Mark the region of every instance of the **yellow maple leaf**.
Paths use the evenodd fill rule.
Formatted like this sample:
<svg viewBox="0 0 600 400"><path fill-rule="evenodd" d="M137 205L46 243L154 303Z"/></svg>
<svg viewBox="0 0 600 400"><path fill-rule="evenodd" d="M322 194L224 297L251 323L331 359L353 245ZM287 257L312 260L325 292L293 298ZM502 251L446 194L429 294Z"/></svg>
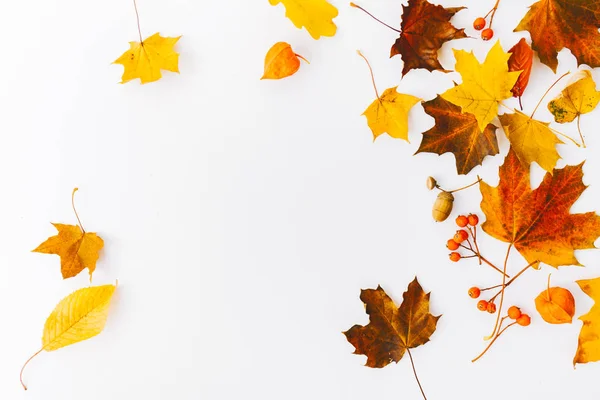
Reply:
<svg viewBox="0 0 600 400"><path fill-rule="evenodd" d="M314 39L318 39L322 36L326 36L330 37L335 35L337 28L332 19L338 16L338 9L325 0L269 0L270 4L275 6L282 2L286 9L286 15L294 24L298 29L304 27Z"/></svg>
<svg viewBox="0 0 600 400"><path fill-rule="evenodd" d="M112 63L124 65L124 71L121 83L125 83L137 78L139 78L142 84L159 80L162 77L161 70L165 70L173 72L179 73L178 64L179 55L174 49L175 45L181 37L162 37L158 32L141 42L130 41L130 48Z"/></svg>
<svg viewBox="0 0 600 400"><path fill-rule="evenodd" d="M560 156L557 151L555 145L564 143L549 129L549 123L541 122L515 109L513 114L503 114L498 117L517 157L522 164L528 168L532 162L536 162L539 166L550 173L552 173Z"/></svg>
<svg viewBox="0 0 600 400"><path fill-rule="evenodd" d="M374 140L383 133L387 133L392 137L406 140L408 143L408 114L410 110L415 104L422 99L408 94L397 93L397 86L385 90L364 112L362 115L366 116L368 124L374 136Z"/></svg>
<svg viewBox="0 0 600 400"><path fill-rule="evenodd" d="M585 143L580 127L580 116L594 110L600 101L600 91L596 91L596 85L589 70L584 70L575 76L575 80L563 90L559 96L548 103L548 109L554 116L556 122L561 124L571 122L577 118L577 125L584 147Z"/></svg>
<svg viewBox="0 0 600 400"><path fill-rule="evenodd" d="M32 251L34 252L59 255L61 259L61 272L64 279L76 276L84 269L88 268L90 275L90 279L96 267L96 263L99 257L99 253L104 244L103 239L95 233L85 232L81 226L81 221L79 225L70 225L53 223L54 227L58 230L58 234L49 238ZM78 220L79 218L74 206L74 194L79 189L75 188L72 193L72 201L74 210Z"/></svg>
<svg viewBox="0 0 600 400"><path fill-rule="evenodd" d="M594 279L582 280L576 281L582 291L594 300L594 304L588 313L578 318L584 322L579 335L577 350L573 360L573 364L593 362L600 361L600 277Z"/></svg>
<svg viewBox="0 0 600 400"><path fill-rule="evenodd" d="M89 287L77 290L60 301L47 319L44 328L42 339L42 348L27 360L21 371L21 382L26 390L28 389L23 382L22 376L24 368L32 359L43 351L54 351L69 345L92 338L103 331L108 315L110 302L116 287L115 285L102 285L104 286Z"/></svg>
<svg viewBox="0 0 600 400"><path fill-rule="evenodd" d="M500 102L513 96L511 90L519 77L521 71L508 72L508 60L511 54L504 52L498 40L489 52L483 64L479 62L473 53L462 50L454 50L456 61L455 69L461 74L462 83L448 90L440 96L461 108L462 112L469 112L475 116L482 131L497 115Z"/></svg>

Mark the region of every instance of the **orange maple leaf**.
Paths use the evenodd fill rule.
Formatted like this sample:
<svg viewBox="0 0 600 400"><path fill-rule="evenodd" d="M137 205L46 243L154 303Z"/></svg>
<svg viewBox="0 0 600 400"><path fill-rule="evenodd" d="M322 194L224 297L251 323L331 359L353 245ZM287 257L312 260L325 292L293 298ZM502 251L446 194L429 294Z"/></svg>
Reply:
<svg viewBox="0 0 600 400"><path fill-rule="evenodd" d="M530 9L514 31L530 31L533 49L537 51L541 62L547 65L555 72L558 64L557 53L566 46L576 58L579 64L586 64L592 67L600 67L600 34L598 30L600 26L600 2L596 0L540 0L532 5Z"/></svg>
<svg viewBox="0 0 600 400"><path fill-rule="evenodd" d="M529 166L522 165L512 147L499 171L500 181L498 187L492 187L484 182L480 182L480 188L483 198L480 207L487 217L482 227L485 232L498 239L512 244L529 263L537 262L536 267L542 262L555 267L567 265L581 265L574 254L574 250L595 248L594 243L600 235L600 217L594 212L578 214L569 214L570 209L586 188L582 181L583 175L583 164L556 169L546 175L537 189L531 191Z"/></svg>

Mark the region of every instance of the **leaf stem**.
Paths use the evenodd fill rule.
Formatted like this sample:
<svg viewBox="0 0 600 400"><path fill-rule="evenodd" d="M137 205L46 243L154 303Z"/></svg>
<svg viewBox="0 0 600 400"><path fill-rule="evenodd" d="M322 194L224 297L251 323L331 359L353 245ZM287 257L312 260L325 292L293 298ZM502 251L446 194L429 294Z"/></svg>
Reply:
<svg viewBox="0 0 600 400"><path fill-rule="evenodd" d="M139 34L140 43L143 47L143 40L141 31L139 14L137 6L136 0L133 0L134 7L136 15L138 32Z"/></svg>
<svg viewBox="0 0 600 400"><path fill-rule="evenodd" d="M20 381L24 389L24 390L28 390L27 386L24 384L23 379L23 373L25 368L31 360L41 353L44 349L45 348L41 348L41 349L31 356L25 363L22 368L20 372Z"/></svg>
<svg viewBox="0 0 600 400"><path fill-rule="evenodd" d="M512 243L510 243L507 250L504 262L503 269L503 280L501 289L500 294L500 302L499 306L495 325L493 331L491 335L484 339L488 340L494 336L499 328L500 316L502 312L503 303L504 299L504 294L506 287L506 275L507 265L511 249L512 249Z"/></svg>
<svg viewBox="0 0 600 400"><path fill-rule="evenodd" d="M479 265L483 264L482 263L480 252L478 246L476 234L476 227L472 227L474 228L472 230L470 226L467 226L468 229L470 233L473 238L473 241L477 255L479 258Z"/></svg>
<svg viewBox="0 0 600 400"><path fill-rule="evenodd" d="M383 25L399 33L403 33L399 30L391 26L377 18L366 10L360 6L352 2L351 1L350 6L359 9Z"/></svg>
<svg viewBox="0 0 600 400"><path fill-rule="evenodd" d="M422 395L425 400L427 400L426 396L424 392L418 377L415 367L414 362L410 349L407 348L407 352L409 356L411 364L415 378L417 382Z"/></svg>
<svg viewBox="0 0 600 400"><path fill-rule="evenodd" d="M74 188L73 192L72 193L72 207L78 221L80 227L83 233L85 234L85 230L80 220L79 216L75 207L74 200L74 196L75 194L78 190L78 188Z"/></svg>
<svg viewBox="0 0 600 400"><path fill-rule="evenodd" d="M530 117L530 119L533 119L533 117L537 110L541 104L543 100L553 87L563 78L569 74L570 74L570 70L559 77L547 90L541 98L535 108Z"/></svg>
<svg viewBox="0 0 600 400"><path fill-rule="evenodd" d="M295 53L294 54L295 56L301 59L307 63L307 64L311 64L310 63L306 58L299 54Z"/></svg>
<svg viewBox="0 0 600 400"><path fill-rule="evenodd" d="M582 147L581 146L579 143L569 136L558 131L550 127L548 128L554 133L570 141L578 147Z"/></svg>
<svg viewBox="0 0 600 400"><path fill-rule="evenodd" d="M586 147L585 141L580 127L580 120L581 114L578 114L577 119L577 126L578 130L582 143L582 147L585 148L587 148Z"/></svg>
<svg viewBox="0 0 600 400"><path fill-rule="evenodd" d="M369 69L372 81L372 84L375 91L375 93L378 99L380 99L380 97L375 83L374 74L371 66L368 60L362 53L360 50L357 50L358 55L364 59Z"/></svg>

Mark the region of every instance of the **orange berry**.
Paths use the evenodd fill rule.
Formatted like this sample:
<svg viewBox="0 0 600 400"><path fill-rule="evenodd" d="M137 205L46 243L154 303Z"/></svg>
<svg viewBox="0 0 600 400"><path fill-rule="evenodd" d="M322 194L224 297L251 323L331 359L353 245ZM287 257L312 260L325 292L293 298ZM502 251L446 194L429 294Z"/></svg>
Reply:
<svg viewBox="0 0 600 400"><path fill-rule="evenodd" d="M488 302L486 310L487 312L492 314L496 312L496 307L495 303L491 302Z"/></svg>
<svg viewBox="0 0 600 400"><path fill-rule="evenodd" d="M479 297L481 292L479 288L477 287L471 287L468 292L468 293L470 297L475 299Z"/></svg>
<svg viewBox="0 0 600 400"><path fill-rule="evenodd" d="M473 26L475 30L482 30L486 25L486 21L483 17L479 17L474 20Z"/></svg>
<svg viewBox="0 0 600 400"><path fill-rule="evenodd" d="M486 311L488 306L488 302L485 300L479 300L477 304L477 308L481 311Z"/></svg>
<svg viewBox="0 0 600 400"><path fill-rule="evenodd" d="M529 315L525 314L522 314L522 315L518 317L516 322L520 325L523 326L527 326L529 325L531 321Z"/></svg>
<svg viewBox="0 0 600 400"><path fill-rule="evenodd" d="M521 311L518 307L514 306L510 306L508 310L508 314L509 318L516 320L522 315Z"/></svg>
<svg viewBox="0 0 600 400"><path fill-rule="evenodd" d="M446 246L448 249L453 251L458 249L460 245L455 240L451 239L447 241L447 245Z"/></svg>
<svg viewBox="0 0 600 400"><path fill-rule="evenodd" d="M479 221L479 220L478 216L474 214L470 214L468 217L468 224L472 226L474 226L478 225Z"/></svg>
<svg viewBox="0 0 600 400"><path fill-rule="evenodd" d="M450 260L454 262L458 262L461 258L461 255L457 252L451 252L449 256Z"/></svg>
<svg viewBox="0 0 600 400"><path fill-rule="evenodd" d="M466 230L458 230L452 239L458 243L461 243L468 239L469 235Z"/></svg>
<svg viewBox="0 0 600 400"><path fill-rule="evenodd" d="M493 38L494 34L494 32L491 28L487 28L482 31L481 36L483 40L487 41Z"/></svg>
<svg viewBox="0 0 600 400"><path fill-rule="evenodd" d="M459 215L456 219L455 221L458 226L462 228L466 227L468 223L468 219L467 217L463 215Z"/></svg>

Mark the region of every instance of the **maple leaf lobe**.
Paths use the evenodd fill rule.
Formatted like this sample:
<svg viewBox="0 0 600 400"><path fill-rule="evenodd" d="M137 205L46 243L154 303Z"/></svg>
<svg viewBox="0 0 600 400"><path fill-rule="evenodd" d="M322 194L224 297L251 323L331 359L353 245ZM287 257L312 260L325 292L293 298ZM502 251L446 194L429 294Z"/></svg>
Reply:
<svg viewBox="0 0 600 400"><path fill-rule="evenodd" d="M449 21L454 15L466 7L445 8L440 5L434 5L425 0L409 0L408 5L403 5L403 11L400 36L391 48L390 57L400 54L404 63L402 75L408 73L411 69L422 68L432 71L436 70L447 72L440 63L438 59L438 51L445 42L455 39L467 37L463 29L456 29Z"/></svg>
<svg viewBox="0 0 600 400"><path fill-rule="evenodd" d="M392 362L398 362L404 355L406 350L427 343L435 330L437 322L440 316L434 316L429 313L429 293L425 293L416 278L409 285L407 290L403 295L403 303L398 307L382 288L361 290L360 297L366 307L366 312L369 316L370 322L367 326L355 325L345 332L346 338L355 348L354 354L362 354L367 356L366 366L374 368L382 368Z"/></svg>
<svg viewBox="0 0 600 400"><path fill-rule="evenodd" d="M435 99L422 103L425 112L435 119L435 126L423 133L423 138L419 148L415 154L423 152L435 153L441 155L447 152L455 154L457 173L466 174L478 165L482 164L484 158L489 155L496 155L499 151L498 144L495 132L497 128L489 123L483 132L479 129L477 119L471 114L462 112L460 107L444 99L438 95Z"/></svg>

